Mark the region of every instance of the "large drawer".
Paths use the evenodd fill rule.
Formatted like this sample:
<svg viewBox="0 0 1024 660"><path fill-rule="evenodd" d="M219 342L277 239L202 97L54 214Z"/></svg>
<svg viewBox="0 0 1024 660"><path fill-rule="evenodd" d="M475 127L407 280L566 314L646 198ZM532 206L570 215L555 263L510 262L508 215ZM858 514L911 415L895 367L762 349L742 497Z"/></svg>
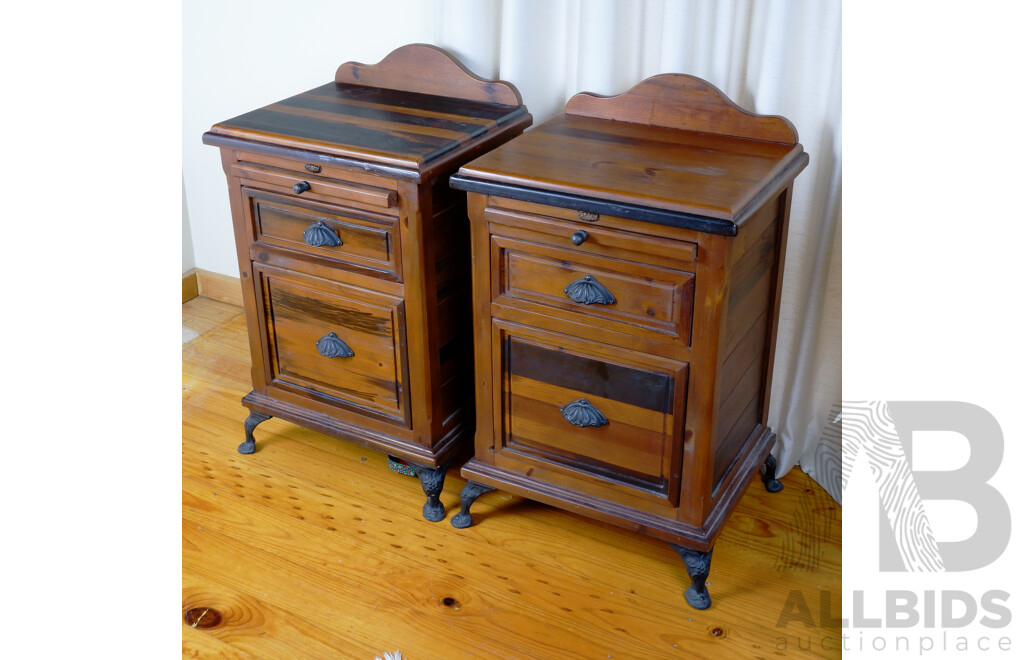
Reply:
<svg viewBox="0 0 1024 660"><path fill-rule="evenodd" d="M408 394L404 385L407 379L403 350L404 312L401 300L338 283L255 265L262 306L262 315L273 384L299 390L333 404L381 413L386 417L408 421Z"/></svg>
<svg viewBox="0 0 1024 660"><path fill-rule="evenodd" d="M398 253L396 219L390 216L337 206L301 201L264 191L243 187L246 203L245 207L255 241L341 262L352 269L393 280L401 281L401 260Z"/></svg>
<svg viewBox="0 0 1024 660"><path fill-rule="evenodd" d="M630 504L636 498L675 506L678 502L688 364L646 356L496 321L493 332L500 349L501 394L495 416L503 421L495 458L499 466L544 480L544 474L557 475L558 484L613 500L621 496Z"/></svg>

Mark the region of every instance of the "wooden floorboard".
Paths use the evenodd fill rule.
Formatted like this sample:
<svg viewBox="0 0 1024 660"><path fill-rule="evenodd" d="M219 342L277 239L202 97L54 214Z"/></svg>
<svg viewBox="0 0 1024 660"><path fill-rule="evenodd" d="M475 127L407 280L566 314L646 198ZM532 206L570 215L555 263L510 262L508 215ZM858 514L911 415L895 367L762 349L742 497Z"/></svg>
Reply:
<svg viewBox="0 0 1024 660"><path fill-rule="evenodd" d="M458 531L450 525L464 481L451 469L442 496L449 515L442 523L427 523L419 514L424 498L417 479L388 471L384 456L273 418L256 428L258 452L247 456L236 453L246 414L239 401L249 390L249 352L242 309L200 297L183 304L182 582L183 658L353 658L369 660L400 649L405 660L595 658L839 658L840 630L820 625L821 600L838 617L841 599L841 509L799 469L786 475L782 493L768 495L758 481L752 484L716 544L709 581L713 606L704 612L689 609L681 595L688 582L682 561L669 546L653 539L498 491L484 495L474 507L474 527ZM809 629L797 621L777 628L782 612L794 613L794 598L807 605L819 627ZM220 614L217 626L189 625L184 614L203 608Z"/></svg>

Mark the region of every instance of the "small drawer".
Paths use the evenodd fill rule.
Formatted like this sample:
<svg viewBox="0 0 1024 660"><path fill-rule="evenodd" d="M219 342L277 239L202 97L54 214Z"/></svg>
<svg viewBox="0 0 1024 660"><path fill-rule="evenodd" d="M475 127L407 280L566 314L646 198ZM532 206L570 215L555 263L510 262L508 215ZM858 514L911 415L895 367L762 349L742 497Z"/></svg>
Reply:
<svg viewBox="0 0 1024 660"><path fill-rule="evenodd" d="M234 163L230 168L230 174L240 179L242 185L257 185L264 184L288 191L295 197L320 201L340 201L368 208L389 209L396 205L397 197L396 191L347 180L332 179L296 170L245 161Z"/></svg>
<svg viewBox="0 0 1024 660"><path fill-rule="evenodd" d="M257 152L237 152L236 161L241 165L250 166L254 165L277 170L285 170L301 178L313 176L325 179L343 181L390 191L396 190L396 180L370 173L357 166L344 166L324 161L315 156L310 160L304 160L289 158Z"/></svg>
<svg viewBox="0 0 1024 660"><path fill-rule="evenodd" d="M685 412L684 399L688 373L687 364L654 359L645 363L641 356L534 330L502 329L500 323L496 329L502 343L502 410L497 417L506 421L499 453L508 452L511 462L523 460L565 473L565 479L579 479L578 488L608 498L600 484L615 488L629 496L676 503L683 436L679 433Z"/></svg>
<svg viewBox="0 0 1024 660"><path fill-rule="evenodd" d="M571 250L532 241L491 234L492 262L500 265L501 275L492 292L494 302L548 314L554 311L585 317L589 324L600 323L606 328L632 334L640 332L651 338L677 341L689 346L693 313L694 273L601 256L584 250ZM553 309L544 313L537 305Z"/></svg>
<svg viewBox="0 0 1024 660"><path fill-rule="evenodd" d="M662 266L667 268L689 270L698 256L697 233L692 231L676 231L649 223L515 201L498 197L489 197L484 216L496 233L513 236L525 233L546 244L614 258Z"/></svg>
<svg viewBox="0 0 1024 660"><path fill-rule="evenodd" d="M273 380L306 391L332 404L377 412L389 417L407 421L407 395L403 386L405 369L402 351L403 305L400 300L372 294L364 290L268 268L256 266L263 306L263 314Z"/></svg>
<svg viewBox="0 0 1024 660"><path fill-rule="evenodd" d="M248 188L243 188L255 241L290 249L344 263L368 273L400 280L400 260L396 254L398 242L395 235L395 219L388 216L334 206L296 201L286 197Z"/></svg>

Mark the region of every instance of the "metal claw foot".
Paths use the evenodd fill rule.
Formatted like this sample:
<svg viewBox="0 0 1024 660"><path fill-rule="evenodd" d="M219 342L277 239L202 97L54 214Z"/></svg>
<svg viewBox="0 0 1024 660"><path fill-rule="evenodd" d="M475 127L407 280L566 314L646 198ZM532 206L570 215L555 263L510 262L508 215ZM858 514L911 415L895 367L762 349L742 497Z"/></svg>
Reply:
<svg viewBox="0 0 1024 660"><path fill-rule="evenodd" d="M438 468L431 468L415 464L407 461L414 471L420 482L427 499L423 507L423 517L430 522L437 522L443 520L446 515L446 510L439 498L442 491L447 470L450 460Z"/></svg>
<svg viewBox="0 0 1024 660"><path fill-rule="evenodd" d="M691 585L684 591L684 596L688 604L695 609L702 610L709 608L711 604L710 595L705 585L706 580L709 574L713 548L705 552L690 549L670 543L683 560L688 574L691 580Z"/></svg>
<svg viewBox="0 0 1024 660"><path fill-rule="evenodd" d="M461 491L460 496L461 507L459 512L452 518L451 523L453 527L461 529L470 527L473 523L470 513L470 508L477 498L483 494L495 490L494 487L488 486L472 481L468 481L466 485Z"/></svg>
<svg viewBox="0 0 1024 660"><path fill-rule="evenodd" d="M244 423L245 435L245 441L238 446L238 452L244 454L251 454L255 452L256 448L255 441L253 433L255 428L261 423L271 418L271 416L258 413L254 411L251 411Z"/></svg>
<svg viewBox="0 0 1024 660"><path fill-rule="evenodd" d="M767 491L771 493L776 493L783 490L783 484L776 478L777 466L777 461L773 455L769 454L761 469L761 478Z"/></svg>

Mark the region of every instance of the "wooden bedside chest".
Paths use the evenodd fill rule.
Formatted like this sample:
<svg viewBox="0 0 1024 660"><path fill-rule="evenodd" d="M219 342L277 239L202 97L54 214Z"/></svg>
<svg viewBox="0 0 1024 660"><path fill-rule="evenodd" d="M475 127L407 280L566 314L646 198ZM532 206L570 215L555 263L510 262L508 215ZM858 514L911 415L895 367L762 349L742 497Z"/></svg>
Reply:
<svg viewBox="0 0 1024 660"><path fill-rule="evenodd" d="M685 561L692 583L684 595L693 608L711 605L705 582L715 539L752 477L763 467L768 490L779 489L770 452L776 438L766 424L789 210L794 179L808 162L792 125L783 118L747 114L704 80L671 74L651 77L618 97L576 94L561 115L460 168L451 185L468 192L472 234L477 423L475 455L461 470L468 480L454 526L470 526L469 508L478 495L497 488L663 539L673 545Z"/></svg>
<svg viewBox="0 0 1024 660"><path fill-rule="evenodd" d="M204 143L220 147L228 185L251 350L253 391L241 401L250 409L240 453L255 452L254 427L272 415L406 460L420 479L427 497L423 516L435 522L446 514L438 499L448 462L460 451L468 452L473 423L469 232L464 193L450 189L447 179L463 163L521 133L533 121L513 85L477 78L439 48L423 45L400 47L376 65L342 64L333 82L220 123L203 135Z"/></svg>

